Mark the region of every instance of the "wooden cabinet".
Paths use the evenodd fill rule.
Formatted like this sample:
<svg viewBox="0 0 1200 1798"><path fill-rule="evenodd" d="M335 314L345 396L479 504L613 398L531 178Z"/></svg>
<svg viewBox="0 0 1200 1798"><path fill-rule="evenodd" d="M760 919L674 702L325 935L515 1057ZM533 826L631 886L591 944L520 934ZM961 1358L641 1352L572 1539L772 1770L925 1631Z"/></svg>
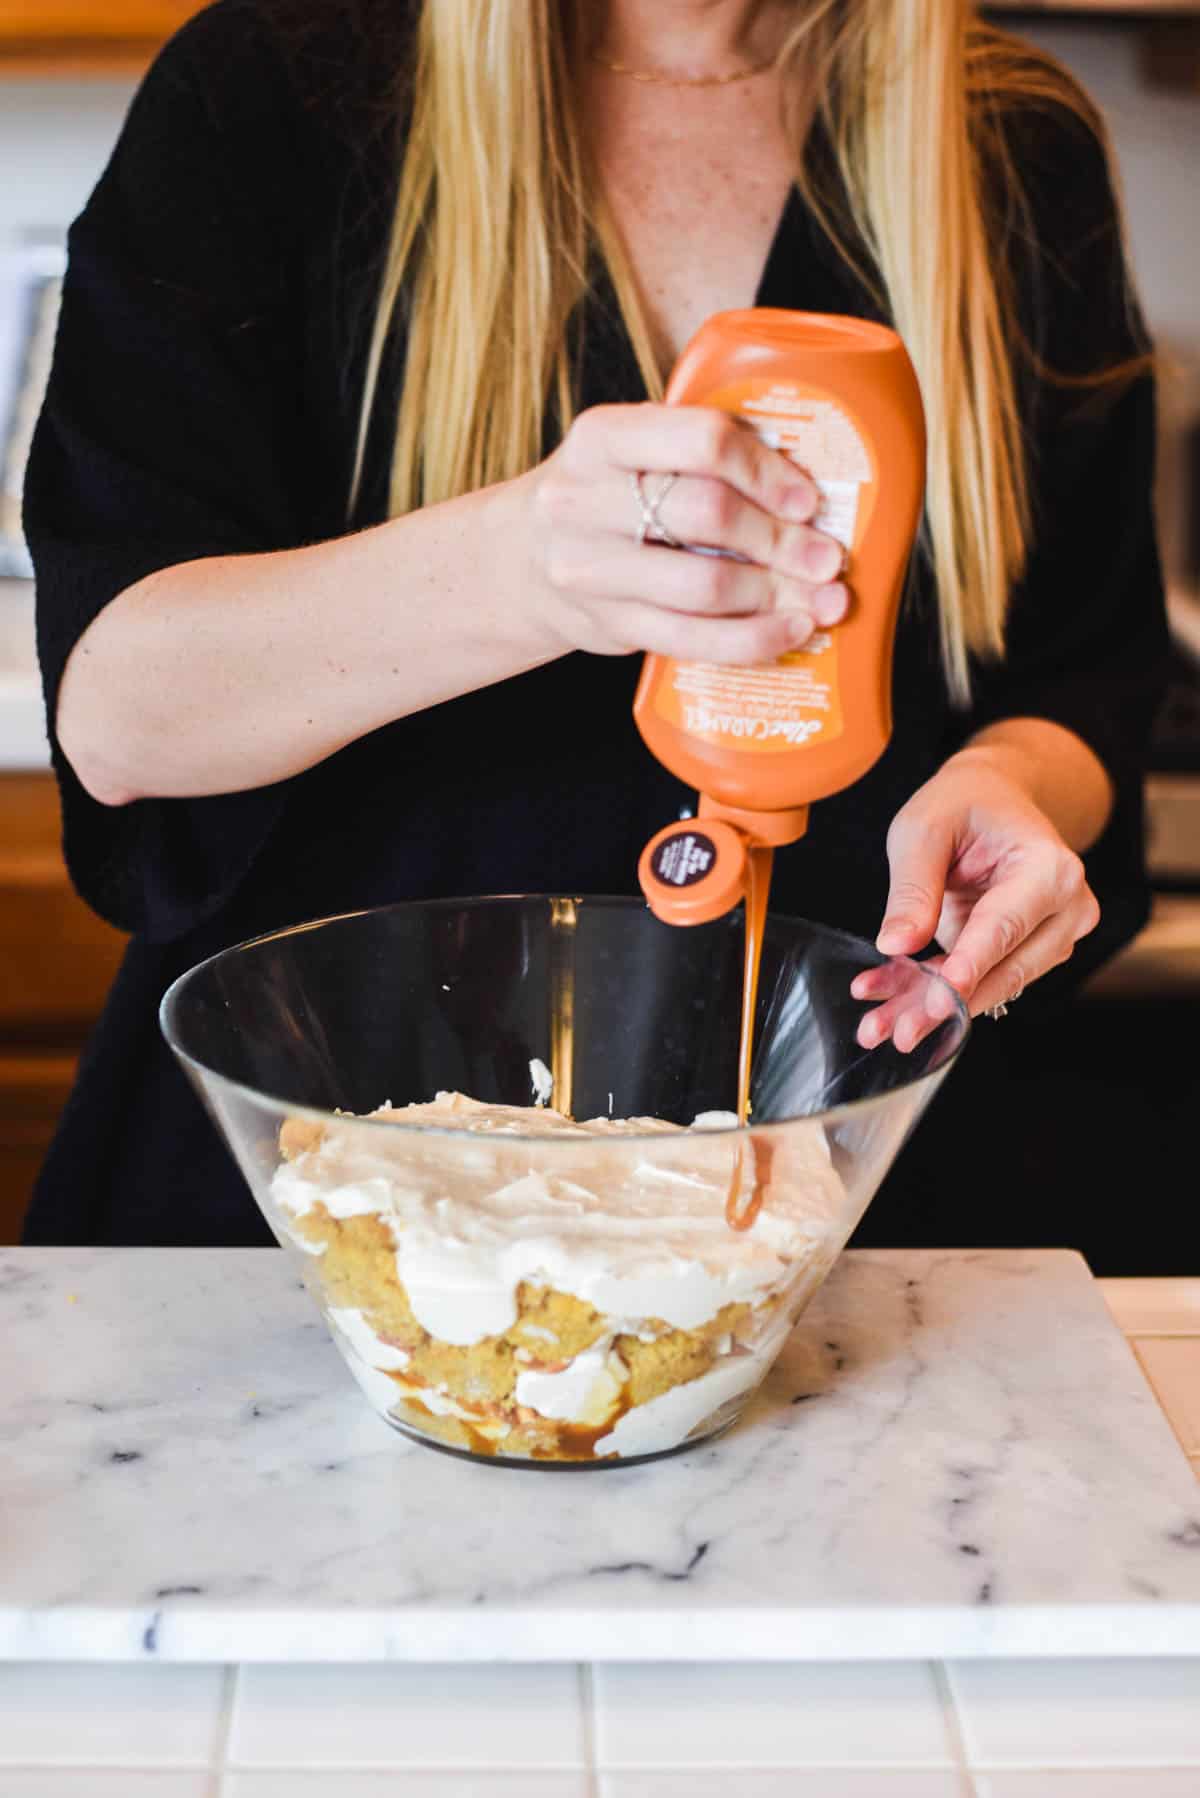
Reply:
<svg viewBox="0 0 1200 1798"><path fill-rule="evenodd" d="M93 915L71 889L59 847L60 824L56 785L49 774L0 774L0 1243L14 1241L30 1188L70 1087L79 1051L101 1007L123 951L125 939Z"/></svg>
<svg viewBox="0 0 1200 1798"><path fill-rule="evenodd" d="M77 70L92 66L104 68L143 64L166 38L200 8L203 0L0 0L0 64L28 67L36 71Z"/></svg>
<svg viewBox="0 0 1200 1798"><path fill-rule="evenodd" d="M54 38L108 37L113 40L155 36L174 29L183 18L199 7L183 0L89 0L0 0L0 35Z"/></svg>

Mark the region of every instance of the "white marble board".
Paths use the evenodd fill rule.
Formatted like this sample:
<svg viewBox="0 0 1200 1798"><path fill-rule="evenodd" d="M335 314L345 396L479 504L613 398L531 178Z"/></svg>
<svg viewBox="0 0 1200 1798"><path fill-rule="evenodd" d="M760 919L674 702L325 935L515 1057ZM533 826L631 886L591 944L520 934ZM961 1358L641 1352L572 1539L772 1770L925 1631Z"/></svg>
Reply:
<svg viewBox="0 0 1200 1798"><path fill-rule="evenodd" d="M721 1441L658 1464L566 1474L471 1465L405 1441L367 1410L284 1254L268 1250L0 1249L0 1656L13 1659L314 1660L813 1660L983 1656L1200 1655L1200 1490L1082 1261L1070 1252L859 1252L846 1255L808 1312L747 1418Z"/></svg>

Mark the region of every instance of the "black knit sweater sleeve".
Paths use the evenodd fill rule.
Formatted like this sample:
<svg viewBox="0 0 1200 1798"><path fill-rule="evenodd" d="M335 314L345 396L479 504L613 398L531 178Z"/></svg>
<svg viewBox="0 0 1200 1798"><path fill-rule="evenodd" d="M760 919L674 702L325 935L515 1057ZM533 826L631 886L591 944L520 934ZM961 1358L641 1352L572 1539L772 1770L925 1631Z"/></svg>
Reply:
<svg viewBox="0 0 1200 1798"><path fill-rule="evenodd" d="M1026 197L1013 229L1014 287L1027 351L1019 375L1028 452L1033 524L1027 568L1012 597L1005 659L974 668L974 705L956 722L955 740L1005 717L1036 716L1059 722L1091 746L1111 777L1116 801L1109 830L1093 852L1094 878L1104 886L1111 927L1127 935L1146 906L1141 841L1141 781L1166 674L1167 626L1152 502L1155 447L1155 387L1151 368L1105 385L1086 381L1095 371L1143 361L1151 348L1127 279L1117 202L1105 150L1088 123L1058 107L1017 117L1010 128L1011 155ZM1132 914L1117 919L1126 897Z"/></svg>
<svg viewBox="0 0 1200 1798"><path fill-rule="evenodd" d="M62 790L66 857L75 884L97 911L125 929L169 941L216 911L242 879L278 817L283 786L195 800L145 800L110 809L90 798L60 749L53 724L66 661L87 626L119 593L155 570L201 558L290 548L304 540L297 460L303 438L294 374L299 326L289 301L302 196L295 147L296 121L283 68L247 7L225 0L185 27L164 49L136 95L111 160L69 237L69 262L52 371L26 477L25 526L37 577L39 646L54 764Z"/></svg>

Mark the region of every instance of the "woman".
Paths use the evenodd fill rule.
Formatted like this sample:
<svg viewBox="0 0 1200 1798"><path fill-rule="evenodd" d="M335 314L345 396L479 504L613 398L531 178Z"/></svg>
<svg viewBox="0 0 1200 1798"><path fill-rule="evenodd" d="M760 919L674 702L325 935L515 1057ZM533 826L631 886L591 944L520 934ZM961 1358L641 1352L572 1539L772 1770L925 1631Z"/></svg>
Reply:
<svg viewBox="0 0 1200 1798"><path fill-rule="evenodd" d="M41 648L72 876L93 906L135 935L29 1212L29 1241L256 1243L267 1238L244 1186L158 1037L155 1005L173 976L222 945L300 918L408 897L509 890L634 891L637 854L652 830L695 801L642 747L629 716L640 650L748 664L778 655L852 604L804 474L719 415L659 406L664 370L705 315L749 302L892 319L905 337L923 386L931 438L927 527L897 645L894 743L862 783L816 808L807 839L779 856L772 903L914 953L930 945L977 1016L1029 991L1000 1041L1134 932L1146 915L1137 776L1159 683L1165 629L1148 493L1154 406L1104 153L1090 107L1057 69L980 26L962 0L545 0L220 0L169 44L141 88L110 166L75 227L56 360L28 476L27 529L39 575ZM967 1066L924 1131L926 1217L915 1226L877 1199L881 1229L964 1241L952 1194L927 1179L971 1111ZM662 515L674 535L740 552L742 563L639 547L632 471L679 473ZM980 1218L981 1240L1038 1240L1036 1217ZM976 1084L999 1078L981 1043Z"/></svg>

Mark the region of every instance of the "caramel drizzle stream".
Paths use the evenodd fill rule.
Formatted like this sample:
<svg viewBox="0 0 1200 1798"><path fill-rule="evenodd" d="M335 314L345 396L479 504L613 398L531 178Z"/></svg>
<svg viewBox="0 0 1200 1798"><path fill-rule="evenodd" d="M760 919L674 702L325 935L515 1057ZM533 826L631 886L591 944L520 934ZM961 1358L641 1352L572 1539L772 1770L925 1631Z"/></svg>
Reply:
<svg viewBox="0 0 1200 1798"><path fill-rule="evenodd" d="M745 904L745 941L743 987L739 1048L737 1116L742 1128L749 1120L753 1037L763 940L773 864L773 849L768 846L751 846L748 851L748 877ZM752 1227L760 1212L769 1176L769 1149L766 1143L758 1144L741 1137L737 1142L732 1178L725 1209L726 1222L730 1228L741 1232ZM753 1193L743 1208L738 1208L747 1146L752 1158Z"/></svg>
<svg viewBox="0 0 1200 1798"><path fill-rule="evenodd" d="M575 953L575 934L579 917L576 899L564 897L551 900L550 972L551 982L551 1074L553 1083L551 1104L568 1118L573 1116Z"/></svg>

